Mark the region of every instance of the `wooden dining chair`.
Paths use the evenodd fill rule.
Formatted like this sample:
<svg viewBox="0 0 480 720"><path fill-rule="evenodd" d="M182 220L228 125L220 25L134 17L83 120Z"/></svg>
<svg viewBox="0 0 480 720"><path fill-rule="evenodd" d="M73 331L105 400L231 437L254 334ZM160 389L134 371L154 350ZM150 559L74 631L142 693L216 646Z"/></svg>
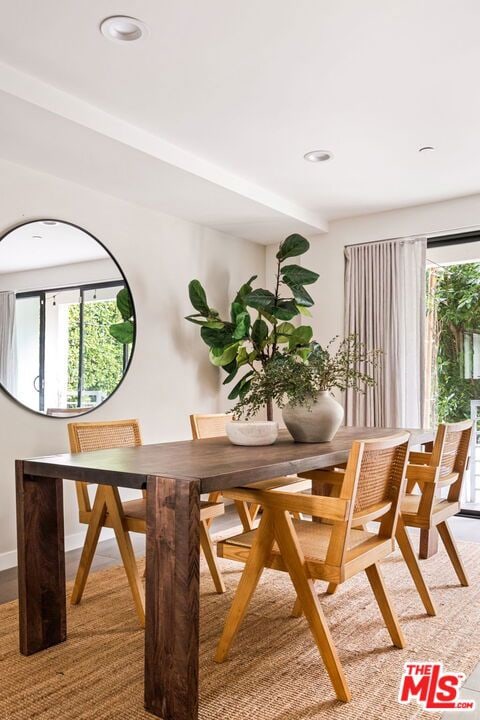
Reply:
<svg viewBox="0 0 480 720"><path fill-rule="evenodd" d="M85 541L71 596L71 604L77 604L81 601L101 531L104 527L113 529L132 594L136 611L142 627L145 625L145 598L143 584L139 574L130 535L131 532L146 534L146 496L134 500L122 501L118 488L113 486L98 485L92 506L87 483L77 482L76 489L79 511L79 521L88 525ZM102 422L87 422L69 423L68 428L70 444L72 453L85 452L104 449L135 447L142 445L139 422L133 419ZM201 544L217 593L225 593L225 588L207 526L207 522L225 511L222 503L202 502L200 513L200 536Z"/></svg>
<svg viewBox="0 0 480 720"><path fill-rule="evenodd" d="M452 534L447 524L447 519L460 511L460 495L467 466L473 423L470 419L462 422L439 425L433 447L432 452L410 452L407 470L407 493L402 503L400 525L428 530L437 529L462 587L468 586L469 582ZM440 497L441 490L448 488L447 497ZM414 493L417 486L420 492Z"/></svg>
<svg viewBox="0 0 480 720"><path fill-rule="evenodd" d="M226 424L233 419L232 415L219 413L215 414L190 414L190 421L193 439L198 440L216 437L226 436ZM292 492L301 492L310 489L310 481L294 476L287 476L253 483L247 486L263 490L272 490L283 489ZM249 503L230 497L228 490L221 492L210 493L208 500L212 502L217 502L221 496L233 500L244 530L248 531L253 529L253 525L259 509L259 505L255 503Z"/></svg>
<svg viewBox="0 0 480 720"><path fill-rule="evenodd" d="M247 610L248 605L265 567L289 573L338 699L346 702L352 698L349 687L314 587L314 579L340 584L360 572L365 571L394 646L404 648L405 640L380 571L379 562L394 551L394 538L400 510L400 502L405 490L405 477L409 439L409 433L399 433L387 438L354 442L338 497L308 495L237 488L232 493L237 499L262 505L263 513L258 529L220 542L217 547L220 556L246 563L214 657L218 663L225 660ZM291 510L331 521L327 523L291 519ZM372 520L380 521L376 532L354 529Z"/></svg>

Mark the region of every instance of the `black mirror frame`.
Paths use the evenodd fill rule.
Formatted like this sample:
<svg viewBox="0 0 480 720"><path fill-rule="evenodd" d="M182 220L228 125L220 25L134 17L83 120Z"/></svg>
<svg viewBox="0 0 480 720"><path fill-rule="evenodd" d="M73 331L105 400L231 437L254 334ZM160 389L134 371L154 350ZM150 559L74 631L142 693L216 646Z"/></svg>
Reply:
<svg viewBox="0 0 480 720"><path fill-rule="evenodd" d="M37 417L48 418L55 420L61 420L69 422L78 418L86 416L103 406L114 396L122 385L127 375L130 370L135 352L137 336L137 315L134 297L127 279L122 268L110 250L93 234L78 224L56 218L46 217L43 217L16 224L7 229L0 237L0 243L11 233L19 228L39 222L54 222L60 224L68 225L86 234L100 245L117 267L129 292L133 307L134 327L134 335L131 352L121 380L113 391L99 404L80 413L65 417L50 415L33 409L24 404L14 396L0 383L0 389L5 395L10 400L26 411L32 413Z"/></svg>

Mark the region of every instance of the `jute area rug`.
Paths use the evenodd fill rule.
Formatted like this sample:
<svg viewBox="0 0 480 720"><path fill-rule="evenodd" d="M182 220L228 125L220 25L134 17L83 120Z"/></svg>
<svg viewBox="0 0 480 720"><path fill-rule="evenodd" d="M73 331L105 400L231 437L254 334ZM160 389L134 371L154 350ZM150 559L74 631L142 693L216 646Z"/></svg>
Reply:
<svg viewBox="0 0 480 720"><path fill-rule="evenodd" d="M288 617L295 595L287 575L266 570L228 661L221 665L213 663L213 655L242 565L221 560L228 591L224 596L215 595L209 574L202 563L201 606L201 720L295 720L333 718L340 720L400 720L410 718L439 718L437 714L423 712L415 705L399 706L397 696L403 663L408 660L440 660L448 670L470 673L480 657L480 544L460 543L460 550L472 582L470 588L460 588L444 551L421 564L439 610L437 618L427 618L401 558L397 553L381 565L409 644L404 651L392 647L365 576L360 575L343 585L333 597L324 595L324 584L318 584L320 598L354 697L349 705L337 702L305 620ZM144 720L153 717L143 710L143 632L139 630L122 567L91 574L82 606L69 609L69 637L67 643L26 659L17 650L18 603L0 606L0 719L5 720L76 720L93 719Z"/></svg>

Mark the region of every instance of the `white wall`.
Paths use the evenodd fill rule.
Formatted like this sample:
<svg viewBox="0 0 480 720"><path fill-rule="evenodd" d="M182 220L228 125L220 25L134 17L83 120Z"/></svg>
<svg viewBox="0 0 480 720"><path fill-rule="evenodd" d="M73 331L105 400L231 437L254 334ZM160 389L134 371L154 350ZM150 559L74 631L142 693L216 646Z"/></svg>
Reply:
<svg viewBox="0 0 480 720"><path fill-rule="evenodd" d="M219 387L219 371L209 364L205 346L199 337L198 329L182 318L191 311L186 284L195 276L208 287L210 303L222 311L226 310L227 300L243 281L255 273L263 283L265 251L263 247L168 216L156 213L57 178L2 161L0 165L0 215L2 232L23 221L48 217L54 217L78 224L100 239L116 257L130 284L136 305L138 325L137 344L131 368L120 389L104 406L88 415L88 420L136 417L141 419L145 443L189 438L188 414L195 411L215 412L225 410L225 403ZM29 412L10 400L4 393L0 394L0 568L15 564L15 524L14 459L67 451L66 420L42 417ZM65 499L67 548L79 543L73 483L65 481Z"/></svg>
<svg viewBox="0 0 480 720"><path fill-rule="evenodd" d="M311 248L302 260L302 264L320 273L320 280L308 289L315 301L312 322L316 339L323 344L337 334L343 334L344 302L344 249L346 245L414 235L433 235L466 229L470 230L480 228L480 195L464 198L342 220L331 223L327 234L310 238ZM432 257L436 262L451 260L451 255L438 249ZM467 253L473 252L472 247Z"/></svg>

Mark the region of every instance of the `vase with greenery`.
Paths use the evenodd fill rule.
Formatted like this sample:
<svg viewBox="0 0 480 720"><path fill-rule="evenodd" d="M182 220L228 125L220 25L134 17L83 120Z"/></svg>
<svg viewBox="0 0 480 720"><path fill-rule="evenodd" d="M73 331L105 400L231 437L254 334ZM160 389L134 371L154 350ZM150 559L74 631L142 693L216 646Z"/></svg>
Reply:
<svg viewBox="0 0 480 720"><path fill-rule="evenodd" d="M257 276L252 277L240 287L231 304L229 319L222 318L217 310L209 305L205 290L198 279L189 282L189 296L196 313L187 316L187 320L200 326L201 337L209 349L209 360L226 373L225 385L237 380L228 397L247 407L247 398L252 398L257 384L270 376L269 367L276 364L277 357L300 361L306 359L311 352L312 328L307 325L294 325L294 321L302 315L310 316L309 308L315 303L305 287L316 282L319 276L316 272L291 262L290 258L301 256L309 249L309 241L297 234L292 234L282 242L276 255L277 264L274 290L252 287ZM256 412L266 408L268 421L273 419L273 402L276 397L275 388L264 385L260 403L254 401ZM236 377L243 372L241 379ZM248 418L254 413L247 413Z"/></svg>
<svg viewBox="0 0 480 720"><path fill-rule="evenodd" d="M343 419L343 406L333 398L332 390L337 389L341 391L351 388L358 392L365 392L367 388L375 385L374 373L381 356L381 350L368 350L356 334L340 339L336 336L324 347L315 342L309 342L308 351L297 357L280 351L262 373L255 375L250 384L248 393L239 399L233 410L234 416L248 418L256 415L268 396L282 411L284 422L295 439L304 442L320 442L332 440Z"/></svg>

